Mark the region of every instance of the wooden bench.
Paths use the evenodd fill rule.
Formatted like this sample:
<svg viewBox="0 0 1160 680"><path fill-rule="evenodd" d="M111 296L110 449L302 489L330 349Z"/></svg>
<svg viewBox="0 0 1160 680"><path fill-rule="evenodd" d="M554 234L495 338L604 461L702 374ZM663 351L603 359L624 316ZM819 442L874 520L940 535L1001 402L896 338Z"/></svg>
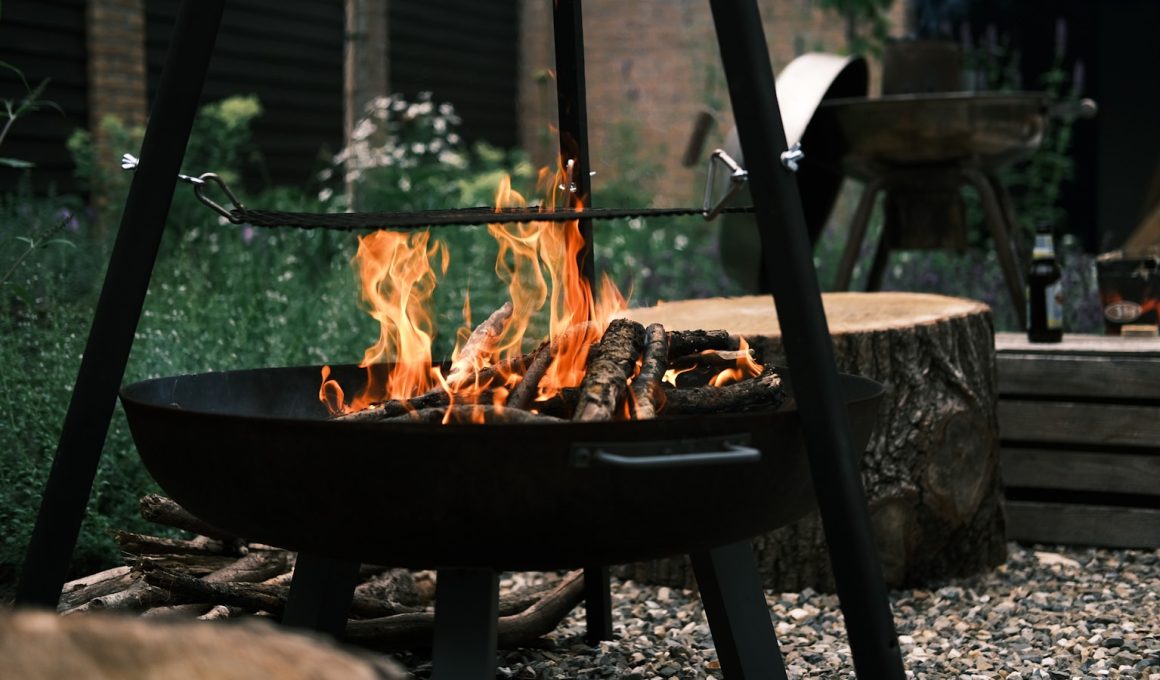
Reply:
<svg viewBox="0 0 1160 680"><path fill-rule="evenodd" d="M1115 547L1160 547L1160 339L1067 335L1061 344L1031 344L1024 334L998 333L996 339L999 404L1001 473L1006 489L1007 532L1009 539L1045 543L1065 543Z"/></svg>

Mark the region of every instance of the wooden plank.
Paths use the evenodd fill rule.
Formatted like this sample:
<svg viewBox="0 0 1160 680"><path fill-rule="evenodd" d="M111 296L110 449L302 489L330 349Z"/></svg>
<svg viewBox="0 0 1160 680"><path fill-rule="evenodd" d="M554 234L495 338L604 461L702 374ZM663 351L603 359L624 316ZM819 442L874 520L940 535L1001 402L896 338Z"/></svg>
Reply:
<svg viewBox="0 0 1160 680"><path fill-rule="evenodd" d="M1160 455L1143 453L1115 453L1001 447L1001 475L1005 486L1152 495L1160 494Z"/></svg>
<svg viewBox="0 0 1160 680"><path fill-rule="evenodd" d="M1082 354L1035 354L1003 351L997 354L998 385L1000 394L1038 395L1076 397L1082 399L1101 398L1142 399L1160 399L1160 357L1119 353L1110 355Z"/></svg>
<svg viewBox="0 0 1160 680"><path fill-rule="evenodd" d="M1022 442L1109 445L1140 446L1155 450L1160 442L1160 407L1129 405L1038 401L1006 399L999 401L998 410L1001 440L1009 442Z"/></svg>
<svg viewBox="0 0 1160 680"><path fill-rule="evenodd" d="M1061 343L1030 343L1025 333L999 332L994 335L997 352L1010 352L1045 354L1133 354L1160 357L1160 338L1128 338L1124 337L1082 334L1065 334Z"/></svg>
<svg viewBox="0 0 1160 680"><path fill-rule="evenodd" d="M1007 537L1012 540L1041 543L1085 545L1107 547L1152 549L1160 546L1160 510L1153 509L1023 501L1006 501Z"/></svg>

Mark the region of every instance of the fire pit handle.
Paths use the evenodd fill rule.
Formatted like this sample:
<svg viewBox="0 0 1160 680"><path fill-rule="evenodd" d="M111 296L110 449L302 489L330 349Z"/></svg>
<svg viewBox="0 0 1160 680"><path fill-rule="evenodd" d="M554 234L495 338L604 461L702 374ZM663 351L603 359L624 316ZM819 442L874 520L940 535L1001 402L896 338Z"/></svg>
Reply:
<svg viewBox="0 0 1160 680"><path fill-rule="evenodd" d="M661 469L713 465L759 463L763 455L760 450L737 440L723 440L716 438L708 441L698 440L682 442L669 446L662 442L655 442L648 444L587 444L575 445L572 450L571 462L574 467L581 468L605 466L634 469ZM721 450L690 450L690 444L700 444L715 447ZM641 455L634 453L646 447L654 452L658 447L663 453L651 455Z"/></svg>

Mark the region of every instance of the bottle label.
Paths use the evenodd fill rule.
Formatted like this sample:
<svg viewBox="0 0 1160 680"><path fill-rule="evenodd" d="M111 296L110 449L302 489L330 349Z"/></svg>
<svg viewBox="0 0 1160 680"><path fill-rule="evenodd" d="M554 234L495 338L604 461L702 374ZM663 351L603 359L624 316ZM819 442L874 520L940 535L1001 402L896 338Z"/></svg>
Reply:
<svg viewBox="0 0 1160 680"><path fill-rule="evenodd" d="M1048 329L1062 329L1063 323L1063 294L1061 282L1058 280L1048 286L1045 291L1046 313L1046 324Z"/></svg>
<svg viewBox="0 0 1160 680"><path fill-rule="evenodd" d="M1054 258L1055 255L1052 237L1050 234L1037 234L1032 253L1032 259L1041 259Z"/></svg>

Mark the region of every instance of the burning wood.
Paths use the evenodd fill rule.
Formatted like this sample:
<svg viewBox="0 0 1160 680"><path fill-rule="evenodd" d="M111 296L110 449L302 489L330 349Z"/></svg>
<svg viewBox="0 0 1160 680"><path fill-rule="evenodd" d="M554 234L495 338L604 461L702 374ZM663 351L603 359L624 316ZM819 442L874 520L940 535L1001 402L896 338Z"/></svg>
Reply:
<svg viewBox="0 0 1160 680"><path fill-rule="evenodd" d="M667 331L657 323L644 330L640 324L622 318L611 322L599 341L590 345L582 382L577 386L564 386L546 398L536 396L562 342L543 342L534 352L503 360L477 370L469 367L459 380L467 389L457 392L439 388L406 400L391 400L357 411L336 415L334 419L352 421L386 421L428 423L505 423L550 422L560 419L605 420L628 417L634 419L779 407L784 399L777 373L765 370L752 349L723 330ZM571 338L592 332L588 323L565 333ZM515 385L504 400L504 376L516 376ZM476 353L475 365L492 359ZM623 407L625 395L632 392L631 406Z"/></svg>
<svg viewBox="0 0 1160 680"><path fill-rule="evenodd" d="M319 396L336 419L359 421L401 420L422 423L475 423L527 421L516 412L548 413L547 403L571 389L580 388L572 420L648 419L665 416L663 380L679 387L721 386L760 375L763 369L742 341L723 330L667 331L659 325L649 330L649 352L637 366L646 342L641 324L616 318L628 303L606 276L598 292L578 268L579 256L587 246L576 222L490 223L487 230L499 246L494 272L507 286L509 299L471 332L448 368L433 359L434 316L428 306L441 271L447 273L450 252L426 232L376 232L360 238L355 260L360 276L360 293L370 315L379 322L379 339L365 351L361 366L367 370L367 383L349 401L338 381L329 379L329 367L324 367ZM531 320L537 313L547 317L548 336L534 353L520 355ZM545 170L543 206L550 209L560 197L556 188L569 182L561 169L554 180ZM504 180L496 193L496 207L524 207L528 202ZM674 376L687 369L690 373L677 382Z"/></svg>
<svg viewBox="0 0 1160 680"><path fill-rule="evenodd" d="M669 339L661 324L652 324L645 329L645 345L641 367L632 385L633 404L636 419L653 419L664 403L664 395L660 385L668 366Z"/></svg>
<svg viewBox="0 0 1160 680"><path fill-rule="evenodd" d="M509 301L494 312L474 330L461 349L458 357L452 364L446 377L447 384L453 391L471 382L473 376L477 374L482 362L490 356L498 343L502 331L513 315L513 304Z"/></svg>
<svg viewBox="0 0 1160 680"><path fill-rule="evenodd" d="M632 375L636 362L642 351L644 342L644 327L639 323L624 319L617 319L611 323L598 344L592 347L589 356L588 366L580 392L580 400L572 419L579 421L603 421L612 420L617 406L622 400L627 390L627 381Z"/></svg>

